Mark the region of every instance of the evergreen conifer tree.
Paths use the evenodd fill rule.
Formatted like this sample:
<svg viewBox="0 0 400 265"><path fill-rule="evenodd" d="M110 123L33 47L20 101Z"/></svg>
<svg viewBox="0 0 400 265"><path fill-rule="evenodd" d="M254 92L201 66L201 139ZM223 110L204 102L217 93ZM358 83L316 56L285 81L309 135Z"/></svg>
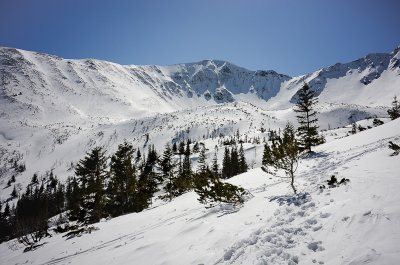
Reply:
<svg viewBox="0 0 400 265"><path fill-rule="evenodd" d="M139 162L141 158L141 154L140 149L137 149L136 159L136 163L138 163Z"/></svg>
<svg viewBox="0 0 400 265"><path fill-rule="evenodd" d="M389 141L389 149L393 150L395 152L390 156L395 156L399 154L400 152L400 146L396 144L391 141Z"/></svg>
<svg viewBox="0 0 400 265"><path fill-rule="evenodd" d="M39 182L37 174L35 173L32 178L31 181L31 183L38 184L39 184Z"/></svg>
<svg viewBox="0 0 400 265"><path fill-rule="evenodd" d="M239 154L239 173L242 173L247 172L248 168L248 166L246 162L243 146L242 142L240 145Z"/></svg>
<svg viewBox="0 0 400 265"><path fill-rule="evenodd" d="M88 152L84 159L80 160L75 170L75 174L80 185L79 190L81 199L79 204L81 213L76 217L79 217L78 221L85 224L90 224L98 221L105 216L104 209L105 203L104 184L104 180L107 174L106 169L106 162L107 158L105 155L105 151L100 147L95 147L89 154Z"/></svg>
<svg viewBox="0 0 400 265"><path fill-rule="evenodd" d="M176 142L174 142L172 147L172 151L175 155L177 152L177 146Z"/></svg>
<svg viewBox="0 0 400 265"><path fill-rule="evenodd" d="M18 193L16 189L15 184L14 187L11 193L11 197L14 198L18 197Z"/></svg>
<svg viewBox="0 0 400 265"><path fill-rule="evenodd" d="M298 161L300 157L298 143L295 137L295 132L294 128L292 124L288 123L284 129L282 138L275 140L270 146L266 142L263 157L263 169L269 173L275 174L269 170L269 167L272 167L276 169L283 169L286 173L291 179L291 185L294 186L294 174L297 169Z"/></svg>
<svg viewBox="0 0 400 265"><path fill-rule="evenodd" d="M8 203L8 201L5 206L4 212L3 213L3 217L7 217L10 216L11 212L10 207Z"/></svg>
<svg viewBox="0 0 400 265"><path fill-rule="evenodd" d="M206 153L205 145L203 144L200 150L200 152L198 160L198 168L197 173L201 175L205 173L208 167L207 163L206 162L206 158L205 151Z"/></svg>
<svg viewBox="0 0 400 265"><path fill-rule="evenodd" d="M167 144L164 150L162 160L161 158L160 165L160 169L163 175L163 179L167 181L164 187L164 191L166 192L166 196L163 198L168 198L170 201L175 197L181 194L182 193L182 189L180 181L177 174L176 175L175 169L177 165L173 160L173 153L169 144Z"/></svg>
<svg viewBox="0 0 400 265"><path fill-rule="evenodd" d="M226 147L224 151L224 155L222 163L222 177L226 179L232 176L231 173L231 161L230 152L228 148Z"/></svg>
<svg viewBox="0 0 400 265"><path fill-rule="evenodd" d="M214 155L212 162L212 166L211 168L212 172L215 177L219 177L219 167L217 155L217 152L215 152Z"/></svg>
<svg viewBox="0 0 400 265"><path fill-rule="evenodd" d="M352 124L351 134L356 134L357 132L357 125L354 121Z"/></svg>
<svg viewBox="0 0 400 265"><path fill-rule="evenodd" d="M185 145L184 141L182 141L179 143L179 147L178 151L179 155L183 155L185 152Z"/></svg>
<svg viewBox="0 0 400 265"><path fill-rule="evenodd" d="M294 111L298 113L297 117L299 125L298 129L298 134L300 138L299 143L301 150L305 150L311 153L311 147L319 144L321 140L318 134L318 127L316 124L318 120L316 117L317 112L315 110L315 106L317 102L315 98L315 91L311 90L308 84L304 83L303 87L299 90L297 103L295 107Z"/></svg>
<svg viewBox="0 0 400 265"><path fill-rule="evenodd" d="M387 111L387 112L389 116L392 120L396 119L400 117L400 105L398 101L396 96L395 95L392 104L392 108Z"/></svg>
<svg viewBox="0 0 400 265"><path fill-rule="evenodd" d="M236 145L231 149L231 153L230 157L231 159L230 163L231 167L230 177L237 175L239 172L239 158Z"/></svg>
<svg viewBox="0 0 400 265"><path fill-rule="evenodd" d="M188 190L192 188L192 179L193 175L192 168L192 164L190 158L190 150L189 141L185 148L184 156L182 164L182 176L179 177L182 179L182 185L184 189L184 190Z"/></svg>
<svg viewBox="0 0 400 265"><path fill-rule="evenodd" d="M162 175L157 175L156 170L155 172L158 161L158 155L153 146L149 146L149 150L146 161L144 161L138 181L138 194L137 198L138 202L138 212L148 207L151 203L154 193L158 191L157 186L158 182L162 182Z"/></svg>
<svg viewBox="0 0 400 265"><path fill-rule="evenodd" d="M135 211L135 198L137 191L137 186L136 171L133 162L133 155L135 151L132 145L125 141L124 143L119 145L117 150L111 158L110 173L110 180L108 184L107 194L108 200L108 211L112 216L116 216L130 212Z"/></svg>
<svg viewBox="0 0 400 265"><path fill-rule="evenodd" d="M70 177L67 179L66 194L66 207L68 211L68 215L70 220L73 221L79 220L83 220L84 216L80 215L84 213L80 209L80 204L81 198L79 189L79 185L75 177Z"/></svg>
<svg viewBox="0 0 400 265"><path fill-rule="evenodd" d="M216 204L227 203L235 205L244 203L245 196L248 194L243 188L227 183L221 182L220 179L213 174L210 169L207 168L203 175L196 174L196 177L194 183L194 190L199 196L198 200L202 203L209 205L205 207L212 207Z"/></svg>

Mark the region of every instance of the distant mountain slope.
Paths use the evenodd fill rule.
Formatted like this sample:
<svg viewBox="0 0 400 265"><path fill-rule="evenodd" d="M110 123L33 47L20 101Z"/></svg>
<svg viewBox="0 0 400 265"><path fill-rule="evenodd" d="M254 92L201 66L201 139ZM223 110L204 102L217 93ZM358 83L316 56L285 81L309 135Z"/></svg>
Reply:
<svg viewBox="0 0 400 265"><path fill-rule="evenodd" d="M292 104L285 104L288 100L292 103L296 102L297 96L296 92L301 86L302 82L307 82L311 88L315 90L320 102L325 103L353 104L367 106L387 106L392 101L393 95L400 95L400 45L394 51L388 54L382 53L370 54L364 57L345 64L339 63L332 66L321 69L313 73L293 78L284 84L276 97L268 101L272 107L290 107Z"/></svg>
<svg viewBox="0 0 400 265"><path fill-rule="evenodd" d="M34 119L46 121L56 121L61 117L79 116L83 118L94 116L115 119L122 119L147 116L156 113L161 113L199 106L235 101L235 95L242 93L253 93L260 98L267 100L278 93L282 82L290 80L289 76L281 75L271 71L250 71L222 61L204 61L197 63L168 66L123 66L113 63L93 59L81 60L67 60L55 56L9 48L0 48L1 98L1 110L4 115L13 115L18 109Z"/></svg>
<svg viewBox="0 0 400 265"><path fill-rule="evenodd" d="M205 60L200 62L167 66L124 66L109 62L91 59L81 60L62 59L56 56L10 48L0 48L0 57L1 115L21 119L21 114L26 119L39 122L54 122L62 119L98 117L120 120L151 115L155 113L162 113L225 102L242 101L251 102L271 110L289 108L295 100L297 91L305 80L316 90L321 102L354 104L368 106L389 105L394 94L400 94L400 46L389 54L373 54L346 64L337 64L303 76L295 77L279 74L273 71L251 71L223 61Z"/></svg>

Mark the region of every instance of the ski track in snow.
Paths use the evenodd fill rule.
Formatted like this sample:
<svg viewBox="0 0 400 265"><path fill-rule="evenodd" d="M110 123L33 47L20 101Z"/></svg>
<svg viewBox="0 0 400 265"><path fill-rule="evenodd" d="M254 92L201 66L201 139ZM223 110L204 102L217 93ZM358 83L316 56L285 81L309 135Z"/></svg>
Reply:
<svg viewBox="0 0 400 265"><path fill-rule="evenodd" d="M171 221L175 221L178 219L183 218L189 215L191 213L184 213L170 218L164 219L154 224L147 226L142 230L137 232L124 235L108 241L96 246L90 248L85 250L79 251L73 254L51 260L42 264L55 264L64 263L71 259L79 258L78 256L82 255L102 249L107 248L117 248L128 243L128 242L132 242L140 239L140 235L142 235L146 232L162 226L166 223ZM152 208L146 209L151 210ZM197 210L199 211L203 209Z"/></svg>

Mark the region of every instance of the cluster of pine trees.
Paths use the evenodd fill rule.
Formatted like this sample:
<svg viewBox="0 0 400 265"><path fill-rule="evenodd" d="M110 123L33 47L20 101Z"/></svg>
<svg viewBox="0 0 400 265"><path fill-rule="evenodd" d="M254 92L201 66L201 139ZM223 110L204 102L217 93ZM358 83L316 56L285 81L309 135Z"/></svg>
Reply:
<svg viewBox="0 0 400 265"><path fill-rule="evenodd" d="M242 144L238 152L237 147L226 148L222 170L219 167L216 152L210 168L206 161L206 149L203 143L194 143L192 150L190 139L186 142L174 143L172 149L170 143L166 145L161 155L157 154L154 145L149 146L147 156L143 157L139 151L126 141L118 146L117 151L109 157L103 148L97 147L88 152L84 158L79 161L75 167L75 175L68 178L65 184L60 183L51 171L49 178L42 178L41 183L36 173L32 178L31 183L19 198L16 207L11 208L7 202L4 212L0 214L0 240L6 240L17 236L23 244L32 245L48 234L48 219L63 212L67 213L69 221L75 221L78 226L86 226L107 217L115 217L126 213L139 212L149 207L156 192L162 189L161 199L170 200L190 190L198 191L202 203L211 202L227 202L238 203L243 202L242 197L245 193L243 189L222 182L220 178L228 178L237 174L247 171L247 167ZM194 151L199 153L197 170L193 170L192 161L190 156ZM15 189L15 196L19 197Z"/></svg>
<svg viewBox="0 0 400 265"><path fill-rule="evenodd" d="M242 144L240 144L240 146L239 150L237 150L237 146L235 145L231 148L226 147L224 151L224 155L222 163L222 178L229 178L236 175L246 172L248 169L248 165L247 165Z"/></svg>
<svg viewBox="0 0 400 265"><path fill-rule="evenodd" d="M223 163L221 173L219 170L219 165L217 159L217 153L214 154L211 169L205 160L205 147L203 146L200 152L198 164L198 169L194 177L194 190L199 196L198 200L202 203L207 205L210 207L220 203L229 203L235 205L243 203L247 194L249 193L242 188L222 181L222 178L227 178L247 171L247 164L244 155L243 147L241 144L239 154L235 145L231 149L225 148Z"/></svg>
<svg viewBox="0 0 400 265"><path fill-rule="evenodd" d="M38 242L40 239L48 234L48 218L49 218L65 211L65 187L51 172L49 176L42 178L41 183L40 184L36 174L32 179L32 181L27 187L24 193L19 198L15 206L11 207L6 203L4 210L0 215L0 242L8 239L17 237L20 242L28 246L29 245Z"/></svg>

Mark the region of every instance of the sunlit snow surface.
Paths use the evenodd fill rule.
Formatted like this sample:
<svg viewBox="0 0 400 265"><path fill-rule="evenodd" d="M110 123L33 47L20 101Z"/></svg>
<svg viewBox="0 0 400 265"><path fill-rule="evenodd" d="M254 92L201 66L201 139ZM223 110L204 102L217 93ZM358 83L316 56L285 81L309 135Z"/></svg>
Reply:
<svg viewBox="0 0 400 265"><path fill-rule="evenodd" d="M145 153L149 144L155 144L160 151L167 141L178 141L189 138L206 143L208 163L212 158L217 144L220 162L224 148L218 145L219 134L232 135L239 129L241 136L267 138L267 133L260 130L282 128L288 120L295 122L295 114L291 111L293 97L305 79L319 91L319 129L332 129L324 132L328 143L315 148L315 156L301 160L296 176L296 196L287 179L270 176L260 169L263 144L244 144L247 162L253 170L228 180L249 190L253 196L242 207L237 209L224 205L208 209L197 202L196 193L190 192L168 203L155 199L152 207L140 213L131 214L95 224L100 230L80 237L68 239L56 234L43 240L44 245L32 252L23 253L23 247L14 240L0 245L0 264L256 264L400 264L400 172L399 156L391 157L387 141L400 142L400 121L388 121L385 106L389 107L394 94L400 95L400 77L398 48L391 54L372 55L348 64L336 65L308 75L293 78L273 72L253 72L222 61L203 61L199 63L171 66L124 66L97 60L67 60L52 56L0 47L2 86L0 101L0 171L0 199L8 199L13 187L6 187L7 180L15 173L8 162L11 157L20 157L28 169L16 177L16 187L23 191L34 173L41 175L51 170L62 180L73 175L72 163L78 162L88 150L99 145L105 146L110 155L125 138ZM356 121L364 127L373 126L370 117L378 117L385 121L384 125L347 137L351 122ZM319 186L333 175L350 179L350 184L320 191ZM197 154L193 154L191 159L196 167ZM146 145L146 134L150 139Z"/></svg>
<svg viewBox="0 0 400 265"><path fill-rule="evenodd" d="M314 156L301 161L300 167L296 174L296 195L287 181L267 174L258 167L228 180L249 190L253 196L241 207L236 209L225 205L207 209L198 203L194 191L174 199L170 204L157 200L151 208L140 213L130 214L95 224L101 230L79 237L66 239L59 235L43 240L47 244L31 252L23 253L23 247L14 240L0 245L1 263L6 264L97 264L308 264L316 263L323 264L397 264L400 260L400 208L399 203L400 197L399 156L390 156L391 152L387 147L388 140L400 142L400 119L375 128L316 147ZM318 189L332 174L350 179L350 183L334 188Z"/></svg>

